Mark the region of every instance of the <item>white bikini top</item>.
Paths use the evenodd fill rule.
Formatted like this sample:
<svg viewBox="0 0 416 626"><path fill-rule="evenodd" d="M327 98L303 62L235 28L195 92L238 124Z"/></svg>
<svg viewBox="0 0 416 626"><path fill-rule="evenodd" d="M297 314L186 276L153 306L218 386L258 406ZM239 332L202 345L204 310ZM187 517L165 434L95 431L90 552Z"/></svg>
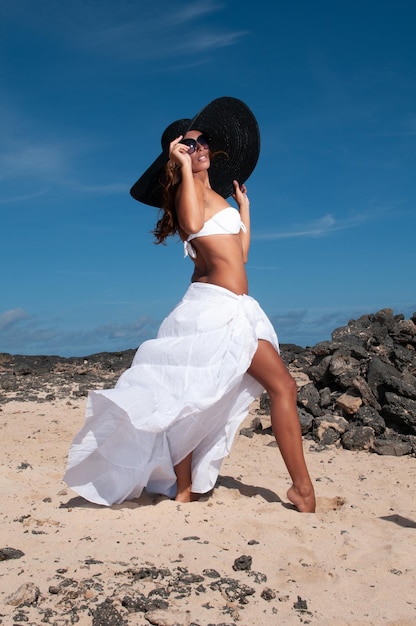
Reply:
<svg viewBox="0 0 416 626"><path fill-rule="evenodd" d="M184 257L189 256L192 258L196 258L196 252L190 241L196 238L217 234L238 234L242 230L246 233L246 228L244 224L241 220L239 211L235 208L230 206L219 211L213 216L205 222L201 230L196 233L190 234L184 244Z"/></svg>

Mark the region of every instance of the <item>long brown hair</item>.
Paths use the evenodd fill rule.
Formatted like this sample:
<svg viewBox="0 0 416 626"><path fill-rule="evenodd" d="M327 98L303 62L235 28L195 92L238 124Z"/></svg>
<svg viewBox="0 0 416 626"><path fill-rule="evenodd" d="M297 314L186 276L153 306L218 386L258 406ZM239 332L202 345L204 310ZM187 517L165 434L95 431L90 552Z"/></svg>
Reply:
<svg viewBox="0 0 416 626"><path fill-rule="evenodd" d="M165 167L163 177L163 205L161 209L161 215L157 222L153 233L155 237L155 244L164 244L167 237L171 236L178 232L178 220L175 205L175 200L176 192L182 180L181 169L179 165L169 160Z"/></svg>

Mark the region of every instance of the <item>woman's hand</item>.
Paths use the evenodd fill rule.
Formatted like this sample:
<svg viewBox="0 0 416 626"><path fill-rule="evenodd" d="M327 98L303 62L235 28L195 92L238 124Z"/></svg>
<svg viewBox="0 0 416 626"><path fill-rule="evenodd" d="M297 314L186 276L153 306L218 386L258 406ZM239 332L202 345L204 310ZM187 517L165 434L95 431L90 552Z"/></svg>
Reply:
<svg viewBox="0 0 416 626"><path fill-rule="evenodd" d="M187 154L189 150L189 146L180 143L184 135L180 135L170 143L169 148L169 156L171 161L182 167L187 165L191 166L191 157Z"/></svg>
<svg viewBox="0 0 416 626"><path fill-rule="evenodd" d="M240 209L245 206L248 207L249 205L249 199L247 195L247 189L245 184L239 185L238 181L234 180L233 183L235 191L232 197L234 198L240 208Z"/></svg>
<svg viewBox="0 0 416 626"><path fill-rule="evenodd" d="M240 240L241 238L243 257L244 263L247 263L250 244L250 202L247 193L247 189L245 185L239 185L238 181L234 180L233 183L235 191L233 195L234 200L236 201L239 207L240 215L241 220L245 228L240 231Z"/></svg>

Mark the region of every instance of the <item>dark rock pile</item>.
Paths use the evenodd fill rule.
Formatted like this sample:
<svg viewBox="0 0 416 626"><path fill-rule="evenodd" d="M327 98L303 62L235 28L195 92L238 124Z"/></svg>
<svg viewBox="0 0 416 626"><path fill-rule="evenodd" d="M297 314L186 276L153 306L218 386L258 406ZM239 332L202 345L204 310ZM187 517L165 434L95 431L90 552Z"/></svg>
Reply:
<svg viewBox="0 0 416 626"><path fill-rule="evenodd" d="M374 314L365 315L332 332L332 341L325 341L307 348L287 344L282 346L282 357L299 384L298 405L303 434L321 446L336 444L351 450L364 449L382 454L399 455L416 454L416 313L408 320L402 314L394 315L392 309L384 309ZM84 397L90 389L113 387L122 372L130 366L135 350L114 353L102 353L79 358L66 358L54 356L18 356L0 353L0 403L12 400L27 401L51 401L58 399ZM261 414L269 413L269 398L264 394L261 399ZM251 434L264 430L260 418L254 422Z"/></svg>
<svg viewBox="0 0 416 626"><path fill-rule="evenodd" d="M24 583L6 598L5 605L13 611L13 624L20 622L35 624L66 624L87 623L93 626L124 626L148 623L160 626L187 624L197 626L202 623L212 626L234 626L244 618L244 608L252 602L258 603L260 611L268 605L274 614L278 615L280 603L289 603L293 616L301 620L313 614L308 610L308 602L297 595L297 599L267 586L267 575L251 570L251 556L244 555L236 558L232 570L242 572L235 576L212 569L203 569L202 573L191 572L187 567L177 566L173 569L151 565L132 567L125 563L117 563L117 570L112 563L108 569L101 559L90 558L81 563L80 571L88 571L87 576L61 568L56 571L47 590L42 591L35 583ZM220 623L209 620L210 610L224 618ZM199 537L184 537L184 541L190 539L198 541ZM135 613L138 619L129 620Z"/></svg>
<svg viewBox="0 0 416 626"><path fill-rule="evenodd" d="M303 434L321 445L338 444L349 450L369 450L379 453L399 456L416 453L416 313L407 321L403 315L393 315L392 309L384 309L374 314L365 315L332 332L332 340L319 343L312 347L304 349L293 346L285 346L281 354L296 379L301 372L298 405ZM264 394L261 400L261 410L269 413L269 398ZM259 430L260 425L257 421L253 428Z"/></svg>
<svg viewBox="0 0 416 626"><path fill-rule="evenodd" d="M136 350L132 349L126 351L110 353L105 352L83 357L35 356L12 355L5 353L0 353L0 403L13 400L22 401L52 401L57 399L85 397L91 389L113 387L119 377L131 364Z"/></svg>

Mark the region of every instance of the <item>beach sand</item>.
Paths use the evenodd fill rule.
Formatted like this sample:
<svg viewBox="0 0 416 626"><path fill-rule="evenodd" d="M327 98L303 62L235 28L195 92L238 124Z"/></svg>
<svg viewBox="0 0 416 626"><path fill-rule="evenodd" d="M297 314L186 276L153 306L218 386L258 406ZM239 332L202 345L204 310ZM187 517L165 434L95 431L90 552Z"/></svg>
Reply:
<svg viewBox="0 0 416 626"><path fill-rule="evenodd" d="M22 557L0 561L0 624L83 624L236 625L306 624L347 626L369 625L407 626L416 624L416 536L415 459L410 457L390 457L329 447L319 452L312 441L304 440L306 458L316 489L318 501L316 514L299 514L287 503L286 492L291 483L271 434L237 435L231 454L223 463L218 484L211 496L187 505L146 494L139 499L107 508L88 503L66 487L62 479L70 442L84 421L85 399L44 402L10 402L0 406L1 440L1 546L23 551ZM127 606L138 609L138 598L147 598L146 610L128 612ZM243 426L249 426L259 406L255 402ZM19 607L18 591L28 603ZM261 416L263 424L268 426L267 417Z"/></svg>

